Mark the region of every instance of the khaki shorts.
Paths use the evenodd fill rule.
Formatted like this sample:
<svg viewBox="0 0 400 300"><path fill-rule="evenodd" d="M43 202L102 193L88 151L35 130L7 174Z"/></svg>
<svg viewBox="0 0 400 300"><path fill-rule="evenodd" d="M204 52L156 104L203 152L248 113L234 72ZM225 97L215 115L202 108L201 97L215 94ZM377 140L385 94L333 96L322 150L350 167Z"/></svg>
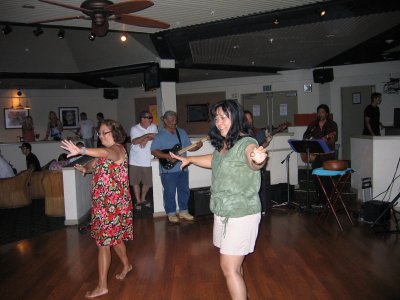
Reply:
<svg viewBox="0 0 400 300"><path fill-rule="evenodd" d="M152 168L150 167L143 167L139 166L129 165L129 176L130 184L133 185L139 185L140 182L144 185L151 187L152 187Z"/></svg>
<svg viewBox="0 0 400 300"><path fill-rule="evenodd" d="M237 218L229 218L227 223L224 224L225 217L221 217L214 215L213 244L220 249L220 254L231 255L245 255L254 252L255 243L257 238L260 220L261 218L261 213L255 214Z"/></svg>

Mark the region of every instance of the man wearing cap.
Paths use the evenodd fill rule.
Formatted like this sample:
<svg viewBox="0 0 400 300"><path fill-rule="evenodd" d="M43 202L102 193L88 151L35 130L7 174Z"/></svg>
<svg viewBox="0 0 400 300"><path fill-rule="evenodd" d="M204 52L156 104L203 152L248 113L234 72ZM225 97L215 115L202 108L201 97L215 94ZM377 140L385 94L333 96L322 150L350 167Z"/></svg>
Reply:
<svg viewBox="0 0 400 300"><path fill-rule="evenodd" d="M152 175L151 160L152 156L150 150L151 145L154 138L158 131L156 125L152 123L153 117L151 113L147 110L141 112L139 116L140 120L139 123L133 126L130 131L131 145L129 157L129 176L131 185L133 185L136 202L136 208L140 210L142 204L149 206L150 204L146 202L146 196L151 186L152 188ZM142 190L140 194L140 181L142 184Z"/></svg>
<svg viewBox="0 0 400 300"><path fill-rule="evenodd" d="M23 143L19 148L21 149L22 153L26 156L26 160L27 168L28 169L32 168L34 172L39 171L41 171L41 168L40 163L36 155L31 152L31 150L32 148L30 143Z"/></svg>

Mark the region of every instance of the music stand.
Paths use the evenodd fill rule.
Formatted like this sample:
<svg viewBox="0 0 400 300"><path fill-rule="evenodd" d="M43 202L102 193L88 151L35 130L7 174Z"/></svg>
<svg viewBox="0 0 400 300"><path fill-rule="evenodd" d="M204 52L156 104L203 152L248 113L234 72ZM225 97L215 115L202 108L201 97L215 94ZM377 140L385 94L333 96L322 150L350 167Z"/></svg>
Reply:
<svg viewBox="0 0 400 300"><path fill-rule="evenodd" d="M288 142L290 146L293 150L294 151L298 153L306 153L307 155L307 196L306 205L308 208L309 204L309 174L310 154L333 152L332 151L325 140L301 140L289 139Z"/></svg>

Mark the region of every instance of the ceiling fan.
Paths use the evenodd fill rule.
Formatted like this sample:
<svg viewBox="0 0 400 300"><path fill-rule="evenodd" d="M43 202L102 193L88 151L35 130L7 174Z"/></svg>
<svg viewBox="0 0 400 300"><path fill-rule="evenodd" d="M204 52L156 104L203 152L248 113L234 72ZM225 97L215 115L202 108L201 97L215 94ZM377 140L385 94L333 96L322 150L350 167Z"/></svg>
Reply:
<svg viewBox="0 0 400 300"><path fill-rule="evenodd" d="M34 22L34 24L48 23L52 22L79 19L92 20L92 33L97 37L101 37L106 35L108 31L109 25L108 21L113 21L125 24L144 27L167 29L170 25L167 23L150 18L129 14L131 13L143 10L154 5L153 1L143 0L135 0L116 3L106 0L87 0L82 3L80 7L50 0L38 0L38 1L71 9L80 11L85 15L83 15L50 19Z"/></svg>

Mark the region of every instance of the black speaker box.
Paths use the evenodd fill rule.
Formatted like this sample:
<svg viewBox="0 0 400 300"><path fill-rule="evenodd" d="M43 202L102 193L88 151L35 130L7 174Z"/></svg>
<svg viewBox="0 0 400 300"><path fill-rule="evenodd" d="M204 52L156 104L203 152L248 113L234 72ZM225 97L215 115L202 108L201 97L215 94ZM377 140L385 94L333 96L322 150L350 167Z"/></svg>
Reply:
<svg viewBox="0 0 400 300"><path fill-rule="evenodd" d="M119 92L118 89L104 89L103 94L104 98L106 99L115 100L113 99L118 99Z"/></svg>
<svg viewBox="0 0 400 300"><path fill-rule="evenodd" d="M209 215L213 213L210 210L210 187L204 187L202 188L194 188L190 190L190 196L188 206L189 209L189 213L194 216L198 216Z"/></svg>
<svg viewBox="0 0 400 300"><path fill-rule="evenodd" d="M334 77L332 68L327 68L325 69L317 69L313 70L313 77L314 83L319 83L323 84L324 83L333 81Z"/></svg>
<svg viewBox="0 0 400 300"><path fill-rule="evenodd" d="M160 71L160 81L163 82L179 82L179 74L178 69L168 68L164 68L166 69L161 68Z"/></svg>
<svg viewBox="0 0 400 300"><path fill-rule="evenodd" d="M376 200L372 200L364 203L361 208L361 215L364 221L365 222L370 223L374 223L385 210L385 214L379 219L378 224L385 224L390 221L390 209L388 209L390 202L380 201Z"/></svg>

